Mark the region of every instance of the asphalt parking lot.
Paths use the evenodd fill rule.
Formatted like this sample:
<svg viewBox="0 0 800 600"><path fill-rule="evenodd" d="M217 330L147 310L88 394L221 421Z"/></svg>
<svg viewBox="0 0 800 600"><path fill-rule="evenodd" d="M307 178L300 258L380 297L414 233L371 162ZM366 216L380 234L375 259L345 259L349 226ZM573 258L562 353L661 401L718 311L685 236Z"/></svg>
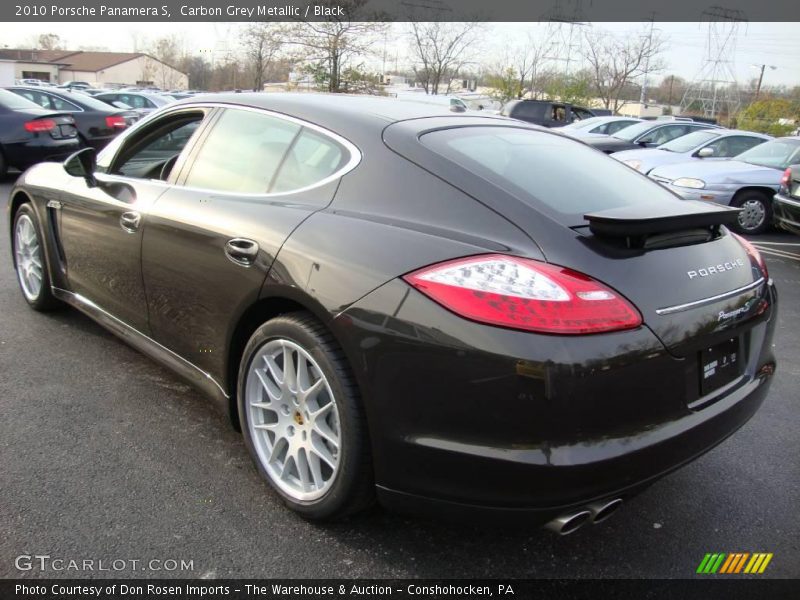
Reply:
<svg viewBox="0 0 800 600"><path fill-rule="evenodd" d="M198 392L72 309L45 315L30 311L19 291L11 264L5 204L12 178L0 184L0 422L0 577L78 576L197 577L457 577L672 578L691 577L706 552L771 552L775 555L763 577L800 578L800 344L800 238L774 232L757 238L780 292L780 321L775 342L779 366L768 400L758 414L732 438L697 461L660 482L622 508L611 520L563 538L538 529L498 530L474 524L448 525L376 511L343 523L323 526L309 524L285 509L256 473L239 436ZM75 560L141 560L137 568L118 572L18 571L14 558L28 553ZM165 571L141 567L151 561L192 560L192 571Z"/></svg>

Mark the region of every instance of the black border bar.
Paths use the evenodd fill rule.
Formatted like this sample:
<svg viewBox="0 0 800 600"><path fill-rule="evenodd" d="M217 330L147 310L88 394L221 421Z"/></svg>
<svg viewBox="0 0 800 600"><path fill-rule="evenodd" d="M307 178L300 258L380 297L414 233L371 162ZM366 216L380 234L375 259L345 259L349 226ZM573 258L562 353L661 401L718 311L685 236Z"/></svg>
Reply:
<svg viewBox="0 0 800 600"><path fill-rule="evenodd" d="M0 22L232 22L263 21L320 21L332 19L359 21L460 21L476 20L491 22L638 22L653 20L660 22L695 22L707 20L722 21L782 22L798 20L797 0L590 0L264 0L4 0L0 5Z"/></svg>
<svg viewBox="0 0 800 600"><path fill-rule="evenodd" d="M201 600L305 600L313 598L336 600L372 598L410 600L452 599L465 600L492 598L518 599L597 600L608 598L619 600L679 599L684 600L778 600L800 597L800 580L774 579L741 576L696 578L693 579L657 580L630 579L624 580L495 579L481 580L378 580L339 579L329 580L264 580L198 579L194 580L96 579L21 579L0 581L0 597L4 600L42 599L76 600L88 598L115 600L147 599L152 600L194 599Z"/></svg>

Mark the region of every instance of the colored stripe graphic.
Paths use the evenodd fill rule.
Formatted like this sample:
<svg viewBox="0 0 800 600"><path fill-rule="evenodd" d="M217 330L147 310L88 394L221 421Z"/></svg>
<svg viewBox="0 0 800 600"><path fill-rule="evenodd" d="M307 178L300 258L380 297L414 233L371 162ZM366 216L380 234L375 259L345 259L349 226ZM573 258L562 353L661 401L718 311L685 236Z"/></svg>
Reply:
<svg viewBox="0 0 800 600"><path fill-rule="evenodd" d="M701 574L738 574L742 572L749 574L763 574L767 566L773 557L773 553L732 553L728 554L724 553L706 553L700 564L697 568L696 573Z"/></svg>
<svg viewBox="0 0 800 600"><path fill-rule="evenodd" d="M733 554L728 554L728 557L723 564L719 572L723 574L731 572L730 571L731 566L740 558L740 554L735 554L731 553Z"/></svg>

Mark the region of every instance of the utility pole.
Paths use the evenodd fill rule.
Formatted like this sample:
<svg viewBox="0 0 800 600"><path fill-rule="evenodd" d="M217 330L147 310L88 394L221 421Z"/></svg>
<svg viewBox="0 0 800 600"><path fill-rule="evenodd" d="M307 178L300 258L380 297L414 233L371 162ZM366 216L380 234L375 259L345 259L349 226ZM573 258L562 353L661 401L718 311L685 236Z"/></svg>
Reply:
<svg viewBox="0 0 800 600"><path fill-rule="evenodd" d="M648 39L647 53L645 63L643 75L643 80L641 88L640 101L640 106L644 108L647 98L648 70L649 72L649 56L653 38L654 28L655 12L651 13L650 28Z"/></svg>
<svg viewBox="0 0 800 600"><path fill-rule="evenodd" d="M755 99L753 100L758 100L760 93L761 89L766 66L769 66L774 71L777 67L770 65L763 64L757 65L759 64L754 64L750 66L760 69L760 73L755 94Z"/></svg>

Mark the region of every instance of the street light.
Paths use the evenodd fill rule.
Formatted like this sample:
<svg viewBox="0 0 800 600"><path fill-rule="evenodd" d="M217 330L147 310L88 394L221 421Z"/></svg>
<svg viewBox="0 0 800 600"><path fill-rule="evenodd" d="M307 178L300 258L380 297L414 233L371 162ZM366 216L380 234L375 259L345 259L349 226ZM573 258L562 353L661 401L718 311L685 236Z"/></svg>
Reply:
<svg viewBox="0 0 800 600"><path fill-rule="evenodd" d="M776 70L778 67L772 65L760 64L751 64L752 68L760 69L760 74L755 95L755 100L757 100L760 94L761 87L762 85L765 68L768 67L772 70Z"/></svg>

